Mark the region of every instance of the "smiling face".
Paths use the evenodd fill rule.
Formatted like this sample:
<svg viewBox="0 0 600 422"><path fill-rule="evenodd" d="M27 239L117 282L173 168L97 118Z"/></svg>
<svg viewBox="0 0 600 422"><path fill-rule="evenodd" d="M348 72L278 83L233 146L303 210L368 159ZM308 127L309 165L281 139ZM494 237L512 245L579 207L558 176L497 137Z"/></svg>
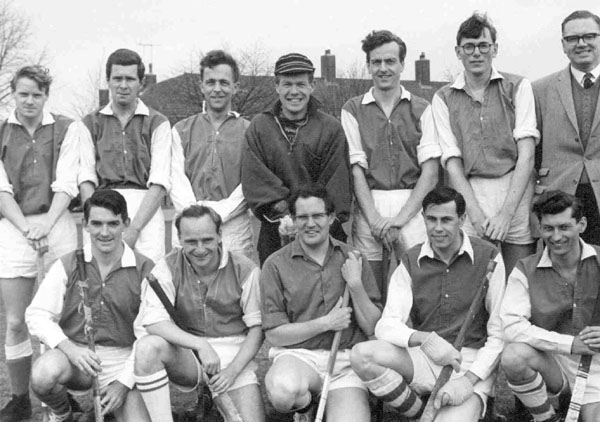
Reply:
<svg viewBox="0 0 600 422"><path fill-rule="evenodd" d="M390 42L373 49L369 54L369 60L367 64L369 73L373 80L375 89L383 91L393 90L399 86L401 73L402 73L404 66L399 57L400 47L396 42Z"/></svg>
<svg viewBox="0 0 600 422"><path fill-rule="evenodd" d="M583 72L587 72L593 70L600 62L600 37L596 37L595 40L586 43L580 38L576 44L572 45L562 40L563 51L569 59L573 67ZM596 22L590 18L584 19L577 19L567 22L564 27L563 33L563 37L574 36L580 36L592 33L600 34L600 28Z"/></svg>
<svg viewBox="0 0 600 422"><path fill-rule="evenodd" d="M215 224L209 215L204 215L200 217L183 217L180 222L179 233L179 240L185 255L196 270L202 272L217 270L220 260L220 245L221 239Z"/></svg>
<svg viewBox="0 0 600 422"><path fill-rule="evenodd" d="M123 220L121 215L115 215L112 211L102 207L96 206L91 206L88 218L85 224L85 229L90 235L91 243L94 254L98 253L106 255L110 255L121 250L122 244L122 238L123 232L130 222Z"/></svg>
<svg viewBox="0 0 600 422"><path fill-rule="evenodd" d="M113 64L111 70L110 76L107 82L111 95L112 101L121 107L129 107L136 103L138 95L142 88L142 81L139 80L138 75L138 65L121 65Z"/></svg>
<svg viewBox="0 0 600 422"><path fill-rule="evenodd" d="M48 99L48 96L46 92L40 89L37 82L27 77L21 77L16 83L14 92L12 93L16 106L16 111L17 117L21 122L28 121L41 121L45 104Z"/></svg>
<svg viewBox="0 0 600 422"><path fill-rule="evenodd" d="M462 242L461 233L461 228L466 215L460 216L457 214L456 203L453 201L442 204L432 204L423 212L427 233L432 249L440 255L445 256L452 255L459 250Z"/></svg>
<svg viewBox="0 0 600 422"><path fill-rule="evenodd" d="M484 75L491 75L492 63L497 54L498 48L497 44L492 39L492 37L488 28L484 28L482 34L477 38L461 38L460 45L455 47L455 51L459 59L462 63L466 72L471 75L477 77ZM467 54L464 50L464 46L471 44L477 46L483 43L491 45L488 53L482 53L479 48L475 48L472 54Z"/></svg>
<svg viewBox="0 0 600 422"><path fill-rule="evenodd" d="M579 255L579 250L580 246L579 241L581 233L583 233L587 225L586 217L582 217L578 223L574 217L570 206L562 212L557 214L542 214L540 222L540 228L541 236L549 250L551 258L572 254Z"/></svg>
<svg viewBox="0 0 600 422"><path fill-rule="evenodd" d="M228 112L231 108L231 103L233 96L237 91L239 83L235 82L233 72L231 66L223 63L212 68L208 67L203 69L203 79L201 85L201 90L206 102L207 109L217 112Z"/></svg>
<svg viewBox="0 0 600 422"><path fill-rule="evenodd" d="M278 81L276 85L276 92L278 93L281 104L281 109L285 117L291 120L295 120L302 119L307 113L310 96L314 90L314 81L310 82L310 73L300 73L298 74L285 74L277 75Z"/></svg>
<svg viewBox="0 0 600 422"><path fill-rule="evenodd" d="M329 232L330 226L333 222L335 217L333 213L327 214L325 203L323 199L315 197L303 198L299 197L296 201L295 206L295 214L293 217L297 230L297 235L300 242L305 248L315 248L324 244L329 238Z"/></svg>

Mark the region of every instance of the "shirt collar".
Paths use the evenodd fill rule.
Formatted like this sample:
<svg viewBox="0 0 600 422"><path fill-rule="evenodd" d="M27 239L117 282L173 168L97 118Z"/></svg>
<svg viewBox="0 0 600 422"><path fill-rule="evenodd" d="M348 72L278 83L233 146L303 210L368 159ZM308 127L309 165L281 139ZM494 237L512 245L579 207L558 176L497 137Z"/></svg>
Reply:
<svg viewBox="0 0 600 422"><path fill-rule="evenodd" d="M581 251L581 257L580 262L588 258L597 256L596 250L590 245L586 243L580 238L580 244L582 248ZM547 246L545 246L540 260L537 265L538 268L548 268L552 267L552 263Z"/></svg>
<svg viewBox="0 0 600 422"><path fill-rule="evenodd" d="M121 268L136 267L136 262L135 255L132 249L124 242L122 242L124 248L123 253L121 257ZM84 245L83 249L84 253L84 258L86 262L91 262L93 257L92 252L92 248L91 243Z"/></svg>
<svg viewBox="0 0 600 422"><path fill-rule="evenodd" d="M236 119L240 117L240 115L238 112L232 111L230 110L227 114L228 118L231 117L236 118ZM210 121L210 116L209 116L208 112L204 111L200 114L207 120Z"/></svg>
<svg viewBox="0 0 600 422"><path fill-rule="evenodd" d="M226 267L228 263L229 258L229 254L228 251L225 246L221 244L220 251L221 255L218 270L222 269Z"/></svg>
<svg viewBox="0 0 600 422"><path fill-rule="evenodd" d="M462 236L463 240L458 252L457 257L465 253L470 257L473 264L474 262L474 255L473 248L468 235L461 229ZM435 260L435 255L430 243L428 237L423 244L417 260L419 266L422 258L427 257Z"/></svg>
<svg viewBox="0 0 600 422"><path fill-rule="evenodd" d="M138 98L136 108L134 112L134 115L140 115L149 116L149 108L144 104L142 100ZM100 110L100 113L106 115L114 115L114 113L112 107L112 101L110 101L107 105Z"/></svg>
<svg viewBox="0 0 600 422"><path fill-rule="evenodd" d="M595 67L592 71L588 72L583 72L575 68L571 65L570 67L571 73L575 80L582 86L583 86L583 79L586 73L590 73L594 76L593 83L597 80L600 75L600 63L599 65Z"/></svg>
<svg viewBox="0 0 600 422"><path fill-rule="evenodd" d="M43 126L48 125L54 124L55 120L51 113L44 110L43 112L41 125ZM8 123L16 124L22 126L21 122L17 119L16 114L16 110L13 110L9 116L8 121Z"/></svg>
<svg viewBox="0 0 600 422"><path fill-rule="evenodd" d="M454 82L451 86L453 88L457 89L464 90L466 83L465 71L464 71L459 74ZM504 79L504 78L493 66L492 68L490 79L490 81L497 79Z"/></svg>
<svg viewBox="0 0 600 422"><path fill-rule="evenodd" d="M375 98L373 94L374 90L374 87L371 87L368 92L364 94L361 104L364 105L376 102ZM401 85L400 84L401 90L401 92L400 101L404 99L411 101L411 93Z"/></svg>

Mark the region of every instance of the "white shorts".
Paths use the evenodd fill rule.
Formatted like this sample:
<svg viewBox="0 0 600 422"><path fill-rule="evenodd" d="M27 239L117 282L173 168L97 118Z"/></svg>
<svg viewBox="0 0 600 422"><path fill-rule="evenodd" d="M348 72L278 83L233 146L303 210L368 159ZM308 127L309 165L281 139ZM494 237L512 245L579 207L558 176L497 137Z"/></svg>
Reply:
<svg viewBox="0 0 600 422"><path fill-rule="evenodd" d="M272 347L269 351L269 358L274 361L283 356L291 356L305 363L313 368L323 381L326 377L330 351L328 350L312 350L299 348L297 349L290 349L278 347ZM350 361L350 348L338 351L332 376L329 389L331 391L344 388L358 388L366 391L367 389L363 382L353 370Z"/></svg>
<svg viewBox="0 0 600 422"><path fill-rule="evenodd" d="M600 402L600 355L597 354L593 356L587 381L586 388L582 404L586 404ZM580 357L579 355L573 355L551 354L556 360L563 374L563 377L568 381L570 390L572 391L575 383Z"/></svg>
<svg viewBox="0 0 600 422"><path fill-rule="evenodd" d="M367 259L371 261L378 261L382 260L382 244L372 236L370 227L357 203L354 208L354 212L352 228L352 237L353 245L359 250L366 255ZM371 193L374 205L379 214L383 217L392 217L397 215L410 197L412 190L406 189L402 190L372 190ZM425 241L427 237L424 221L421 213L417 213L401 230L401 240L405 250Z"/></svg>
<svg viewBox="0 0 600 422"><path fill-rule="evenodd" d="M133 369L132 360L128 360L132 351L132 347L113 347L96 345L95 350L96 355L100 358L102 371L98 375L98 377L100 388L103 388L118 379L119 379L127 364L131 365L132 375L133 373ZM81 395L87 393L89 390L68 390L75 395Z"/></svg>
<svg viewBox="0 0 600 422"><path fill-rule="evenodd" d="M23 277L32 278L36 277L37 271L36 265L37 253L29 244L20 231L4 217L0 221L0 278L12 278ZM76 225L70 213L66 210L58 220L48 236L49 250L44 256L45 271L49 269L56 259L76 249L77 245ZM34 223L43 219L45 214L25 216L28 222Z"/></svg>
<svg viewBox="0 0 600 422"><path fill-rule="evenodd" d="M407 350L414 366L414 373L412 382L409 386L419 395L431 392L440 373L443 367L433 363L420 347L411 347L405 350ZM474 393L481 398L482 405L482 418L485 414L487 401L488 396L492 393L496 376L495 372L484 380L477 382L474 386ZM476 358L478 350L471 348L464 348L460 351L463 358L461 365L461 371L457 373L453 371L450 379L455 379L464 375Z"/></svg>
<svg viewBox="0 0 600 422"><path fill-rule="evenodd" d="M471 177L469 181L479 205L483 211L486 217L491 217L497 214L501 209L509 190L513 171L503 176L491 179L487 178ZM534 182L532 177L529 182L513 217L505 242L517 245L526 245L534 242L530 228L530 214L534 190ZM474 236L478 236L467 215L463 228L468 235Z"/></svg>
<svg viewBox="0 0 600 422"><path fill-rule="evenodd" d="M221 368L223 369L230 365L240 349L242 344L246 337L244 336L228 336L230 337L209 338L205 338L215 351L220 359ZM227 391L235 390L253 384L259 384L256 372L258 366L255 360L251 360L246 366L238 375L233 384L229 387ZM204 373L198 360L194 357L197 367L198 379L193 387L184 386L173 383L176 388L183 392L189 392L194 390L200 385L205 382L204 377ZM193 355L192 350L188 349L186 351Z"/></svg>
<svg viewBox="0 0 600 422"><path fill-rule="evenodd" d="M137 252L156 262L165 255L165 230L164 217L161 206L157 211L143 229L140 233L134 248ZM145 195L148 190L134 189L113 189L123 195L127 203L127 209L130 220L132 221L137 213ZM90 243L90 238L88 233L84 231L84 242L86 245Z"/></svg>

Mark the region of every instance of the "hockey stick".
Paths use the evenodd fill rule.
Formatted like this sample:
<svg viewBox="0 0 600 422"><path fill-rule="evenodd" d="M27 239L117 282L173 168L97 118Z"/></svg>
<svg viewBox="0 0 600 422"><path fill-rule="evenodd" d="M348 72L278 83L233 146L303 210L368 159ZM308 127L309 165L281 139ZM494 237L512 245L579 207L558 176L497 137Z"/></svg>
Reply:
<svg viewBox="0 0 600 422"><path fill-rule="evenodd" d="M586 389L589 372L593 356L591 355L581 355L579 363L576 377L567 414L564 422L577 422L583 402L584 394ZM590 325L598 325L600 322L600 290L595 302L595 303L591 318Z"/></svg>
<svg viewBox="0 0 600 422"><path fill-rule="evenodd" d="M37 275L36 274L37 287L38 289L41 284L45 276L44 254L47 252L47 248L37 249L36 267ZM49 422L49 414L47 405L43 401L41 404L42 422ZM42 355L46 350L45 344L42 342L40 342L40 355Z"/></svg>
<svg viewBox="0 0 600 422"><path fill-rule="evenodd" d="M327 373L323 382L323 386L321 391L321 395L316 415L315 422L322 422L328 395L332 375L341 339L342 330L335 331L335 333L330 352L327 369ZM347 307L349 302L349 287L346 285L343 296L342 307Z"/></svg>
<svg viewBox="0 0 600 422"><path fill-rule="evenodd" d="M95 352L95 333L92 310L91 304L89 300L88 291L89 286L83 248L82 233L82 227L79 223L77 226L78 248L75 252L78 276L77 285L82 302L84 315L84 331L89 351ZM96 375L92 377L92 386L94 413L95 422L103 422L103 418L101 402L101 393L98 376Z"/></svg>
<svg viewBox="0 0 600 422"><path fill-rule="evenodd" d="M152 288L170 316L179 328L185 331L185 325L183 321L181 321L172 304L156 278L153 274L148 274L147 279L151 288ZM228 393L224 392L214 397L214 401L218 408L221 412L225 422L244 422ZM195 356L202 366L202 362L197 350L191 349Z"/></svg>
<svg viewBox="0 0 600 422"><path fill-rule="evenodd" d="M468 311L467 315L453 344L454 348L459 351L461 350L467 333L486 296L489 286L489 282L497 263L491 258L488 263L485 276L483 281L479 286ZM442 369L432 390L431 394L419 422L432 422L437 414L437 410L434 407L435 398L439 391L449 380L453 369L451 365L445 365Z"/></svg>

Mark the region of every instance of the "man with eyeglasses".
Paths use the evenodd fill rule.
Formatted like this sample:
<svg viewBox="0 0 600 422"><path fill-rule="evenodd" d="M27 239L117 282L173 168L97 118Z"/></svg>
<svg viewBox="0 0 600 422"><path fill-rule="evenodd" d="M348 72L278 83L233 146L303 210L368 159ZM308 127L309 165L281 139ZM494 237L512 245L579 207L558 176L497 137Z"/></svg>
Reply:
<svg viewBox="0 0 600 422"><path fill-rule="evenodd" d="M597 107L600 89L600 17L588 11L575 11L565 18L562 24L562 48L570 62L569 66L560 71L536 81L533 85L536 102L536 109L538 128L541 133L541 142L536 155L536 167L538 171L538 183L536 194L548 189L558 189L574 195L582 201L588 222L587 229L580 237L588 243L600 245L600 216L598 206L600 202L600 111Z"/></svg>
<svg viewBox="0 0 600 422"><path fill-rule="evenodd" d="M535 146L540 134L536 128L534 98L530 82L520 76L497 71L492 64L497 54L496 30L486 15L475 13L462 23L457 34L456 54L465 69L454 82L442 88L435 95L431 105L442 151L442 164L448 172L450 184L464 196L467 206L467 216L464 229L470 235L478 235L491 241L499 243L508 273L519 259L534 252L534 241L529 228L530 206L533 194L533 183L532 174Z"/></svg>
<svg viewBox="0 0 600 422"><path fill-rule="evenodd" d="M380 296L372 271L365 258L349 246L330 237L329 229L335 218L335 207L324 186L300 188L290 201L291 212L298 234L294 241L270 256L264 264L261 276L262 327L269 342L273 345L268 355L274 361L265 378L267 394L274 408L283 413L295 412L294 422L311 422L321 390L335 330L342 330L340 345L329 391L326 413L326 420L368 422L370 418L367 390L364 384L352 370L349 359L350 348L373 334L374 327L381 314ZM351 305L341 307L343 293L346 287L349 291Z"/></svg>

